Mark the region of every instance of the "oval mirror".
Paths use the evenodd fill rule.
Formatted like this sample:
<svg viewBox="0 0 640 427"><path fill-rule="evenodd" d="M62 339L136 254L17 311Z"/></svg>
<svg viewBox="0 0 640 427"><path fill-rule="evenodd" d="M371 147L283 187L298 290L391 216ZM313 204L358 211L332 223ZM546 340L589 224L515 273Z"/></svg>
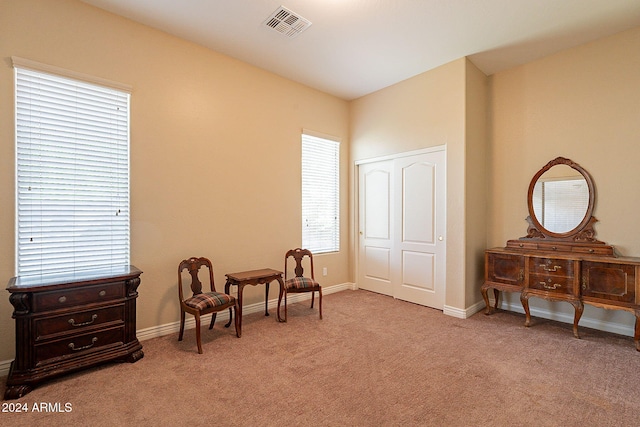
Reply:
<svg viewBox="0 0 640 427"><path fill-rule="evenodd" d="M554 166L539 177L534 186L532 197L533 208L535 217L543 228L554 233L566 233L576 228L583 220L587 212L589 204L589 190L586 180L582 174L569 166L560 164Z"/></svg>
<svg viewBox="0 0 640 427"><path fill-rule="evenodd" d="M554 237L564 237L578 232L590 221L595 199L593 183L589 175L582 167L570 160L559 157L550 162L535 175L530 184L528 201L530 217L534 225L542 234Z"/></svg>

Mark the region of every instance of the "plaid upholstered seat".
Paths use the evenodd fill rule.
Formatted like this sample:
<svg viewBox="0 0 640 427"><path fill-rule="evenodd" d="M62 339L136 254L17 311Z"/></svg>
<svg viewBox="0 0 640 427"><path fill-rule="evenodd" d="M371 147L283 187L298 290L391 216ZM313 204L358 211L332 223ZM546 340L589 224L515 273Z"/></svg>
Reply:
<svg viewBox="0 0 640 427"><path fill-rule="evenodd" d="M311 292L311 308L314 307L315 292L318 292L319 298L319 316L322 320L322 292L321 285L315 280L314 273L313 253L307 249L297 248L288 251L285 255L284 284L284 292L281 292L278 299L278 315L280 311L281 302L284 296L284 321L287 322L287 295L290 293L304 293ZM295 265L293 269L294 277L288 278L289 271L288 266L289 258L293 258ZM307 278L304 273L305 267L309 267L307 270Z"/></svg>
<svg viewBox="0 0 640 427"><path fill-rule="evenodd" d="M181 319L180 320L180 329L178 337L178 341L182 341L185 327L185 317L186 313L192 314L195 318L196 328L196 340L199 354L203 353L201 338L201 316L211 314L209 329L213 328L218 312L229 309L229 320L225 327L229 327L233 317L233 312L236 312L235 318L236 336L240 338L241 332L237 314L238 305L236 300L233 296L216 291L214 280L213 266L209 259L202 257L192 257L182 261L178 267L178 294L180 302ZM183 289L183 276L187 276L185 272L188 272L191 277L190 291L191 297L185 298L185 293ZM202 274L204 278L208 277L210 292L203 292L203 284L200 279L199 274L201 267L207 272Z"/></svg>
<svg viewBox="0 0 640 427"><path fill-rule="evenodd" d="M201 311L206 309L225 305L232 301L232 297L226 294L215 292L209 292L205 293L202 293L195 295L187 299L183 302L188 306L194 308Z"/></svg>
<svg viewBox="0 0 640 427"><path fill-rule="evenodd" d="M314 280L310 278L304 277L295 277L290 279L286 280L285 285L285 289L302 289L316 287L320 284Z"/></svg>

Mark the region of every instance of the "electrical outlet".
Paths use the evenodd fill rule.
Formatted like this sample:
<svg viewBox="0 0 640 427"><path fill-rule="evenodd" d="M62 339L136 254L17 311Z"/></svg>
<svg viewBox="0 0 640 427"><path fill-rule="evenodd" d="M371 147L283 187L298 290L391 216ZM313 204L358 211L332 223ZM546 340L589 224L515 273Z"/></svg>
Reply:
<svg viewBox="0 0 640 427"><path fill-rule="evenodd" d="M323 276L327 276L327 267L323 267L322 272Z"/></svg>

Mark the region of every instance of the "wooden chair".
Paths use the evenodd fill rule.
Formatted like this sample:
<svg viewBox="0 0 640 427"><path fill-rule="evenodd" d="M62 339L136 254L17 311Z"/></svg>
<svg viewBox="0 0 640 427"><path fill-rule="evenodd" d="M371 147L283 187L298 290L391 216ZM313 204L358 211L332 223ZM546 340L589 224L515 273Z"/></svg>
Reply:
<svg viewBox="0 0 640 427"><path fill-rule="evenodd" d="M185 322L185 313L189 313L195 316L196 328L196 337L199 355L203 353L201 341L201 316L212 313L209 329L212 329L218 312L224 310L233 308L237 314L237 301L233 296L222 293L216 292L212 264L210 260L204 257L198 258L193 257L184 260L179 264L178 271L178 282L181 313L181 321L178 341L182 341L183 337ZM192 295L188 298L184 299L182 275L184 270L187 270L191 276L191 286ZM211 292L202 292L202 284L198 276L201 267L207 267ZM238 326L238 317L236 314L235 319L236 334L239 339L241 335Z"/></svg>
<svg viewBox="0 0 640 427"><path fill-rule="evenodd" d="M296 248L288 251L285 256L285 262L284 309L284 320L286 323L287 317L287 295L290 293L312 292L311 305L312 309L314 305L315 292L319 292L319 318L322 319L322 292L321 285L315 281L313 259L313 254L307 249ZM295 276L288 278L288 266L289 258L295 259L295 267L294 272ZM305 257L309 258L307 263L310 268L310 277L305 277L303 265ZM280 308L281 296L278 302L278 313L280 313Z"/></svg>

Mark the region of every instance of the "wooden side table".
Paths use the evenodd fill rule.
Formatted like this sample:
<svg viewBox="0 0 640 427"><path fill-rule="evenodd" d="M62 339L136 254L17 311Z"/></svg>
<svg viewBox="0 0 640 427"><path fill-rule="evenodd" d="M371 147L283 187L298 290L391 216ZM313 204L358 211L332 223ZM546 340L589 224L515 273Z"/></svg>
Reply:
<svg viewBox="0 0 640 427"><path fill-rule="evenodd" d="M268 296L270 283L275 280L279 282L280 288L279 298L283 296L284 290L284 283L281 271L270 269L255 270L226 274L227 279L225 285L225 293L229 294L230 287L233 285L238 286L238 308L237 312L238 320L238 328L241 334L242 322L243 292L244 286L250 285L255 286L261 284L266 284L265 297L265 316L269 316L268 309ZM230 308L229 320L225 327L230 327L232 320L232 311ZM279 311L277 313L277 321L282 322Z"/></svg>

